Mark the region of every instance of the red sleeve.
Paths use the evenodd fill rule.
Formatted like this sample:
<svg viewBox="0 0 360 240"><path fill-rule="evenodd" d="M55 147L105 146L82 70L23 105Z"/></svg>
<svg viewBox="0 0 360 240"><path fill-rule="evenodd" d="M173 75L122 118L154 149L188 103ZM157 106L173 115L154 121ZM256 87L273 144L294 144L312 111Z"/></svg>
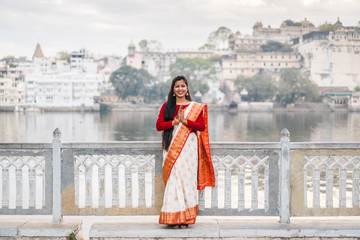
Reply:
<svg viewBox="0 0 360 240"><path fill-rule="evenodd" d="M192 129L196 131L204 131L205 129L205 123L203 115L203 113L200 113L196 121L187 120L187 126Z"/></svg>
<svg viewBox="0 0 360 240"><path fill-rule="evenodd" d="M161 108L160 110L156 124L156 127L157 131L163 131L169 129L173 127L172 124L172 120L169 121L165 121L164 115L164 111L166 103L164 103Z"/></svg>

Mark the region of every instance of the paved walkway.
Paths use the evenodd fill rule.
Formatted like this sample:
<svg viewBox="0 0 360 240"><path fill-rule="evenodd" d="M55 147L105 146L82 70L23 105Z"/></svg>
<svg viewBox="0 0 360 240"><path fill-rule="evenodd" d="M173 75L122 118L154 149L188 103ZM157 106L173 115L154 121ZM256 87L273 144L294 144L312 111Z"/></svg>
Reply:
<svg viewBox="0 0 360 240"><path fill-rule="evenodd" d="M335 237L360 238L360 217L301 217L291 218L291 224L279 224L279 217L218 217L199 216L196 224L191 226L187 229L170 229L163 225L159 225L157 216L132 216L128 217L124 217L108 219L104 219L93 223L89 232L90 239L101 239L105 237L108 239L133 238L151 238L155 239L164 238L168 239L175 238L237 238L285 238L308 237Z"/></svg>
<svg viewBox="0 0 360 240"><path fill-rule="evenodd" d="M198 216L196 224L191 226L187 229L171 229L163 225L158 225L158 216L121 216L115 217L103 216L88 216L64 217L64 222L61 224L53 224L51 216L1 216L0 221L0 239L27 239L31 238L44 239L65 239L71 233L80 230L77 240L84 239L101 240L105 239L109 240L133 238L138 239L180 239L184 238L199 239L210 239L229 238L233 239L254 238L332 238L353 239L360 238L360 217L293 217L290 224L279 224L279 217L232 217L210 216Z"/></svg>

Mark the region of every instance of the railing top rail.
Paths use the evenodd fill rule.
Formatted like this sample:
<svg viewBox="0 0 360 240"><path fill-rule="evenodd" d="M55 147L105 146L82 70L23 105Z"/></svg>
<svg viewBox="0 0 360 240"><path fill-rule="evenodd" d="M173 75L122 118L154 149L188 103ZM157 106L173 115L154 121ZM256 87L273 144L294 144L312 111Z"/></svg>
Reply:
<svg viewBox="0 0 360 240"><path fill-rule="evenodd" d="M62 148L67 149L104 149L102 150L111 149L131 149L148 150L146 149L157 150L155 149L161 150L161 142L157 141L112 141L108 142L63 142L62 144Z"/></svg>
<svg viewBox="0 0 360 240"><path fill-rule="evenodd" d="M210 142L210 145L211 149L240 149L238 150L245 149L279 149L282 147L281 146L280 142Z"/></svg>
<svg viewBox="0 0 360 240"><path fill-rule="evenodd" d="M161 149L161 141L121 141L115 142L116 141L112 142L68 142L70 143L62 142L62 148L77 149L75 148L90 149L139 149L143 150L150 149ZM245 142L210 142L210 147L215 150L218 149L240 149L238 150L245 149L280 149L280 143L274 142L251 142L253 143Z"/></svg>
<svg viewBox="0 0 360 240"><path fill-rule="evenodd" d="M355 143L353 142L344 143L330 142L324 143L326 142L292 142L290 143L290 147L293 151L293 149L340 149L338 150L345 149L360 149L360 142Z"/></svg>
<svg viewBox="0 0 360 240"><path fill-rule="evenodd" d="M149 149L156 150L161 150L161 141L107 141L105 142L62 142L62 148L69 149L78 149L76 148L85 149L138 149L145 150ZM281 146L280 142L210 142L210 147L215 150L220 149L280 149ZM293 149L360 149L360 142L350 142L346 143L330 142L290 142L290 148ZM52 149L52 143L0 143L0 149L21 149L23 150L28 149L32 150L33 149Z"/></svg>
<svg viewBox="0 0 360 240"><path fill-rule="evenodd" d="M36 150L40 149L44 150L46 149L51 150L52 148L52 144L50 143L0 143L0 149L8 150L9 149L19 149L24 150L29 149L31 150L36 149Z"/></svg>

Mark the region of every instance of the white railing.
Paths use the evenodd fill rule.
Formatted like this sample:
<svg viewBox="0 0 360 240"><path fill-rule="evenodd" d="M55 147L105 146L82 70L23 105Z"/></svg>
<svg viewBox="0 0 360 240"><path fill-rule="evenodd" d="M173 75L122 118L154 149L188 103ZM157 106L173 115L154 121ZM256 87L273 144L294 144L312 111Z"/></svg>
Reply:
<svg viewBox="0 0 360 240"><path fill-rule="evenodd" d="M56 129L52 144L0 144L0 214L53 214L54 222L61 222L62 215L83 215L158 214L161 207L164 188L162 180L162 152L160 142L116 142L94 143L62 143L60 131ZM289 222L292 215L359 215L359 201L360 143L341 144L337 143L290 143L289 133L286 129L281 132L281 140L277 143L211 143L211 151L216 177L216 186L199 192L199 215L247 215L280 216L281 222Z"/></svg>

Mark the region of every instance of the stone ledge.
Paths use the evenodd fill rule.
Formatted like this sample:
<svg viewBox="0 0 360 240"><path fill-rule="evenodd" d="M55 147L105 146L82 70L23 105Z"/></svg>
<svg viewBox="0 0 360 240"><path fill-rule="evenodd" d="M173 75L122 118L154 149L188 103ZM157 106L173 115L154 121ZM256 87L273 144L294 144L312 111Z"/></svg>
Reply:
<svg viewBox="0 0 360 240"><path fill-rule="evenodd" d="M183 239L187 238L196 239L216 239L223 238L232 239L261 238L265 239L274 238L290 238L294 239L299 238L303 239L305 238L320 239L328 238L355 239L360 238L360 217L332 217L328 218L324 217L319 218L313 217L291 218L291 224L279 224L279 217L219 217L199 216L195 225L191 225L188 229L171 229L157 223L159 217L155 216L140 216L137 218L129 216L124 216L116 219L107 219L103 221L97 221L90 227L89 238L92 240L111 240L131 238L136 239Z"/></svg>
<svg viewBox="0 0 360 240"><path fill-rule="evenodd" d="M52 223L52 219L5 219L0 219L0 239L51 239L66 239L72 233L80 237L78 239L82 239L82 221L73 219L63 221L61 224L57 223Z"/></svg>

